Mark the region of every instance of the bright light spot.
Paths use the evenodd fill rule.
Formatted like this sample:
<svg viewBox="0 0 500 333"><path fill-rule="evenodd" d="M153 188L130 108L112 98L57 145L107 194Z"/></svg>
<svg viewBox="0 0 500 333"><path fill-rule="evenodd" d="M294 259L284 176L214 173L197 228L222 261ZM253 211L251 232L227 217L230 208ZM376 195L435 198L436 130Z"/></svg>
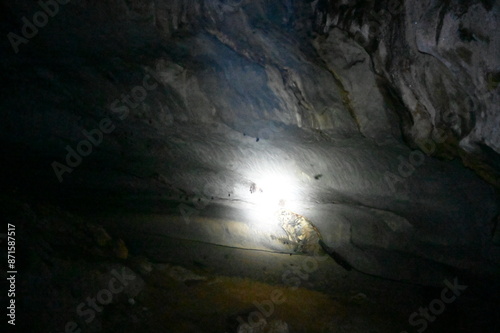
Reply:
<svg viewBox="0 0 500 333"><path fill-rule="evenodd" d="M255 182L256 187L253 194L255 203L260 209L273 212L280 208L284 208L289 200L292 198L293 188L291 180L283 176L276 176L272 177L268 176Z"/></svg>
<svg viewBox="0 0 500 333"><path fill-rule="evenodd" d="M250 200L254 205L254 209L248 212L259 231L264 232L276 233L276 230L279 230L279 222L277 218L279 211L285 208L290 209L289 205L295 199L294 195L296 191L293 180L283 175L275 174L270 174L262 177L254 177L255 181L250 188Z"/></svg>

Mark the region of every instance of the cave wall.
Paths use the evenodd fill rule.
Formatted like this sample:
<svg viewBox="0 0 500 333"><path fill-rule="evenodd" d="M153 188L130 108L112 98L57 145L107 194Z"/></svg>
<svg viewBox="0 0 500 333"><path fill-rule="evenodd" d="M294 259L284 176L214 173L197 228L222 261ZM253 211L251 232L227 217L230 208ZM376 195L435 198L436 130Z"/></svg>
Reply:
<svg viewBox="0 0 500 333"><path fill-rule="evenodd" d="M60 189L76 195L89 191L97 198L120 192L132 200L150 198L193 204L201 199L218 204L252 202L251 184L263 176L285 175L294 183L286 199L296 212L310 218L336 244L356 253L351 241L373 252L380 262L377 272L388 272L405 258L384 262L385 254L399 251L454 267L491 270L483 263L498 260L498 249L492 242L498 211L498 156L500 145L498 134L498 5L485 1L468 2L408 1L401 2L333 1L116 1L102 2L81 0L68 3L32 36L15 47L7 37L2 44L4 81L0 130L7 181L42 188ZM23 15L29 22L40 8L36 3L11 2L2 4L2 29L23 36ZM68 156L70 151L86 150L82 143L93 141L97 142L80 159Z"/></svg>

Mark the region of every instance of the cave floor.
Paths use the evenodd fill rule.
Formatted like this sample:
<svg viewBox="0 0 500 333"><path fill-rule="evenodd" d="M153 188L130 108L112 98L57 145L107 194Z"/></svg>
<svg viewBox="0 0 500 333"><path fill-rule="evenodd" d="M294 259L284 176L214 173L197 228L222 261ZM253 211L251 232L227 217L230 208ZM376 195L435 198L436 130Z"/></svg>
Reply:
<svg viewBox="0 0 500 333"><path fill-rule="evenodd" d="M5 197L2 209L4 217L17 223L23 240L23 255L28 259L23 266L22 297L26 300L25 315L38 318L37 322L27 321L23 324L50 328L58 332L72 319L85 332L135 332L139 331L160 332L246 332L238 326L244 322L253 324L251 332L399 332L410 329L407 316L440 293L440 289L409 285L346 271L331 259L233 248L188 240L170 239L160 235L145 237L139 233L127 233L125 228L120 229L98 222L94 213L87 216L79 215L45 204L28 205ZM88 324L75 308L90 295L97 295L110 278L110 271L126 268L139 277L129 289L118 295ZM443 315L428 327L427 332L469 332L461 327L460 310L451 305Z"/></svg>
<svg viewBox="0 0 500 333"><path fill-rule="evenodd" d="M374 328L373 332L386 332L398 330L392 316L371 304L366 295L359 293L346 301L337 299L331 295L304 288L293 289L282 285L273 285L245 278L222 276L212 276L206 280L194 281L177 281L170 276L167 269L153 271L146 279L147 287L138 298L134 316L138 319L136 325L126 325L122 328L124 332L134 332L141 328L150 331L194 332L236 332L238 325L244 321L262 329L262 332L283 332L276 329L286 323L291 332L368 332L370 327ZM364 323L352 323L353 317L363 318ZM275 295L279 295L277 304L271 300ZM360 330L363 325L365 330Z"/></svg>

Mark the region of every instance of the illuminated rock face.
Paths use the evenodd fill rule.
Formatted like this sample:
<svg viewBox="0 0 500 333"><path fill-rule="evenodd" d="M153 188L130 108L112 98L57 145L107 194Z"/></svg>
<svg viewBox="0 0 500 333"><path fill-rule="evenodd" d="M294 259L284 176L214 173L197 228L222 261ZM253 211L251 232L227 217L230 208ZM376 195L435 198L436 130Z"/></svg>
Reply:
<svg viewBox="0 0 500 333"><path fill-rule="evenodd" d="M320 248L319 241L322 237L316 227L304 217L289 211L281 210L278 215L278 219L282 228L287 233L287 239L283 241L290 245L294 252L307 254L311 255L318 254Z"/></svg>
<svg viewBox="0 0 500 333"><path fill-rule="evenodd" d="M490 272L499 259L498 240L498 197L499 143L498 80L498 5L488 1L459 2L421 1L389 2L311 1L224 1L220 0L95 2L83 0L66 5L26 43L18 44L18 54L8 41L2 45L5 87L1 105L5 117L0 126L5 171L17 188L39 188L79 200L126 199L128 209L174 207L170 213L184 218L183 203L202 215L242 220L226 207L246 208L261 191L248 191L260 179L281 176L287 179L286 208L310 220L320 231L328 245L340 246L373 272L397 276L408 264L405 256L457 268ZM3 3L1 12L11 16L1 23L6 30L22 35L21 17L40 11L37 3ZM207 231L209 239L220 239L220 229ZM310 242L299 249L308 254Z"/></svg>
<svg viewBox="0 0 500 333"><path fill-rule="evenodd" d="M262 331L319 332L413 332L429 326L428 332L500 332L490 321L497 318L500 272L500 128L500 66L499 1L376 0L126 0L122 1L44 0L40 1L3 1L0 5L0 68L2 75L0 131L2 219L19 221L19 260L28 264L20 272L19 290L31 310L24 322L36 327L19 331L73 331L70 319L85 325L74 306L100 292L96 289L127 266L140 276L119 294L82 332L237 332L240 319L256 321L255 302L265 315L272 305L275 311ZM436 321L412 315L428 304L432 313L451 296L458 298ZM43 210L46 201L77 209L83 218ZM277 289L284 289L287 301L272 296ZM468 286L463 295L454 282ZM370 317L382 310L388 316ZM232 318L228 328L223 321Z"/></svg>

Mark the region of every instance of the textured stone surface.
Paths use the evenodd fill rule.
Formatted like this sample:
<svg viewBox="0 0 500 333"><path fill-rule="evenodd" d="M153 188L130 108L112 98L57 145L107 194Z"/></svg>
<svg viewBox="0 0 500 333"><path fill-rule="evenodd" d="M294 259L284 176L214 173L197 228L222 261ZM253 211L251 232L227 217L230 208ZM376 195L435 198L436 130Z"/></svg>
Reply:
<svg viewBox="0 0 500 333"><path fill-rule="evenodd" d="M392 94L384 93L388 99L396 98L395 111L400 114L405 137L416 147L423 147L422 141L433 140L444 135L446 139L435 153L436 155L461 157L465 165L474 169L491 183L498 185L499 122L498 115L498 77L500 41L497 32L499 21L499 6L492 1L473 1L465 3L457 1L444 2L438 1L395 1L347 3L331 1L317 1L315 7L316 31L331 36L341 29L369 50L373 72L378 75L378 82L390 90Z"/></svg>
<svg viewBox="0 0 500 333"><path fill-rule="evenodd" d="M306 1L98 1L82 0L67 4L15 53L7 38L1 44L3 81L0 130L6 184L31 191L42 188L57 195L100 204L99 213L110 213L103 200L116 196L111 202L125 201L121 215L154 214L183 217L182 207L189 206L204 217L240 221L250 220L242 212L259 202L249 188L262 179L284 178L288 188L280 194L288 209L311 220L329 245L338 249L356 267L371 274L421 283L439 280L441 267L470 270L487 275L498 270L498 246L492 242L497 221L500 154L498 5L488 1L457 2L421 1L390 2ZM40 9L37 3L10 2L1 6L4 31L21 34L23 15L30 19ZM258 238L241 236L229 222L227 234L209 224L202 237L247 247ZM54 161L67 165L67 149L81 150L85 132L94 133L92 151L71 166L72 172L54 173ZM168 233L195 239L201 233L188 225ZM134 223L123 222L123 229L133 229ZM264 194L281 186L270 184Z"/></svg>
<svg viewBox="0 0 500 333"><path fill-rule="evenodd" d="M2 132L3 148L13 164L21 162L21 170L30 170L29 181L77 192L84 188L98 191L131 191L171 199L187 194L190 200L253 202L248 187L263 176L286 175L292 184L286 199L289 208L299 213L330 203L329 218L335 220L336 209L346 211L354 241L386 250L393 247L443 263L466 267L488 255L493 220L498 211L492 188L457 162L444 162L407 149L405 142L431 155L458 157L495 185L498 145L496 89L497 7L479 3L441 5L437 2L409 2L389 16L367 41L374 13L384 13L385 5L334 4L316 0L309 5L287 2L148 1L96 3L78 1L64 7L16 55L4 45L6 53ZM68 147L77 150L84 137L83 130L92 133L109 117L113 128L71 172L62 172L59 185L51 161L64 163ZM466 245L471 258L443 256L441 247ZM12 3L5 6L15 17L32 12L38 7ZM377 230L387 230L385 237L364 229L380 214ZM135 92L138 102L122 100ZM17 20L11 19L9 28L15 29ZM309 212L305 216L318 225Z"/></svg>

